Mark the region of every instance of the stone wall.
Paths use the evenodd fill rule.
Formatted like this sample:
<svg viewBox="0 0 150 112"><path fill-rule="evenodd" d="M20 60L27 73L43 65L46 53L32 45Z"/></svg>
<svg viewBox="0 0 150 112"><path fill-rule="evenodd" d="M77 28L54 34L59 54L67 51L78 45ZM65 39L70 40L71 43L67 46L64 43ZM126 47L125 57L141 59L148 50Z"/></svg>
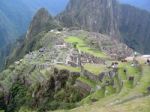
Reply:
<svg viewBox="0 0 150 112"><path fill-rule="evenodd" d="M97 76L90 72L86 70L84 70L83 73L84 76L89 79L95 82L98 82L99 80L98 76Z"/></svg>

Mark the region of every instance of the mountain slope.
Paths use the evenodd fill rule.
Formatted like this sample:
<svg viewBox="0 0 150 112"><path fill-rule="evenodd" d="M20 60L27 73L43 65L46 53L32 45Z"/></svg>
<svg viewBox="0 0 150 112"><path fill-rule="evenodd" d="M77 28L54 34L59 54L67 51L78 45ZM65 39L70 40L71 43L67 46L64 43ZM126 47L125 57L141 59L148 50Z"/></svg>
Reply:
<svg viewBox="0 0 150 112"><path fill-rule="evenodd" d="M150 39L150 13L144 10L141 10L137 8L133 7L129 5L121 5L120 8L120 26L119 28L123 38L126 44L127 44L132 48L142 53L150 53L149 43Z"/></svg>

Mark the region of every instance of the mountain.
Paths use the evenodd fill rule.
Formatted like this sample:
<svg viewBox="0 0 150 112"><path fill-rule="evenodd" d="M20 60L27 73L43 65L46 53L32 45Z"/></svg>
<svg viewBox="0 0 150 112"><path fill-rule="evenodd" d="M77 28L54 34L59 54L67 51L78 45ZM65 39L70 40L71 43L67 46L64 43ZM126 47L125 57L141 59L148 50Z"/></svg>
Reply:
<svg viewBox="0 0 150 112"><path fill-rule="evenodd" d="M48 10L44 9L46 8L42 8L38 10L38 11L33 18L33 20L32 20L29 28L24 39L21 40L16 42L14 48L11 52L9 57L8 57L6 65L8 65L16 60L20 59L21 58L26 54L32 51L39 49L41 46L41 42L37 40L40 40L45 34L47 32L54 28L59 28L57 29L61 28L61 27L57 21L49 14Z"/></svg>
<svg viewBox="0 0 150 112"><path fill-rule="evenodd" d="M150 53L149 43L150 39L150 13L147 11L136 8L129 5L121 5L120 10L120 26L119 28L122 35L123 39L127 45L128 45L132 48L142 53Z"/></svg>
<svg viewBox="0 0 150 112"><path fill-rule="evenodd" d="M81 0L70 0L70 2L67 7L66 10L59 15L58 18L65 25L63 26L72 27L74 26L85 29L89 31L93 31L107 34L114 38L116 37L120 40L125 42L128 46L134 49L139 52L144 53L150 53L150 51L148 42L150 39L149 31L150 21L149 23L150 17L150 13L147 11L140 9L134 7L129 5L124 5L120 4L115 0L95 0L91 1L89 0L85 0L81 2Z"/></svg>
<svg viewBox="0 0 150 112"><path fill-rule="evenodd" d="M119 37L118 24L117 25L118 17L118 2L115 0L96 0L92 1L88 0L80 1L82 0L70 0L70 1L65 11L58 17L60 21L62 21L63 22L65 26L69 27L76 26L86 29L90 31L93 31L101 33L106 33L112 36L113 37L117 38Z"/></svg>

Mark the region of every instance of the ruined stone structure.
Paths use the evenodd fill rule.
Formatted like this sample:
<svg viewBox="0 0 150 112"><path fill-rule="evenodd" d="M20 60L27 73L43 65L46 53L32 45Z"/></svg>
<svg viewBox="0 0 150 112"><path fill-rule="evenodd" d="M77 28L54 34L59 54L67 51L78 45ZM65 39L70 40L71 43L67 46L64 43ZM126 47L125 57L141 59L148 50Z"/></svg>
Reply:
<svg viewBox="0 0 150 112"><path fill-rule="evenodd" d="M75 49L71 49L66 59L66 64L69 65L74 66L75 67L80 66L80 62L79 55L80 55L78 51L78 50Z"/></svg>

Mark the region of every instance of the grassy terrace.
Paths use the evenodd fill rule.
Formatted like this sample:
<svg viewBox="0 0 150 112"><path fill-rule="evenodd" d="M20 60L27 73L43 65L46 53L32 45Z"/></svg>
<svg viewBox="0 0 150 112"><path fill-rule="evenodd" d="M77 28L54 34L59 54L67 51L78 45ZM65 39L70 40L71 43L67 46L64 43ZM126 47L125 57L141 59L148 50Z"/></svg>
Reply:
<svg viewBox="0 0 150 112"><path fill-rule="evenodd" d="M127 80L125 79L129 76L134 76L135 78L139 78L140 74L140 68L136 67L132 67L130 63L120 63L119 66L119 75L121 76L122 80ZM124 69L127 69L125 70L127 71L125 75Z"/></svg>
<svg viewBox="0 0 150 112"><path fill-rule="evenodd" d="M55 65L55 67L57 67L59 69L64 69L68 70L72 72L80 72L81 71L79 67L75 67L63 65Z"/></svg>
<svg viewBox="0 0 150 112"><path fill-rule="evenodd" d="M107 69L104 65L96 64L85 64L84 67L85 69L92 73L96 75L98 75L102 72L106 71Z"/></svg>
<svg viewBox="0 0 150 112"><path fill-rule="evenodd" d="M81 51L87 53L96 57L105 58L107 58L106 54L105 54L102 52L98 50L90 48L86 42L86 40L85 42L82 38L71 36L69 38L68 36L65 40L65 42L70 43L78 43L77 48Z"/></svg>
<svg viewBox="0 0 150 112"><path fill-rule="evenodd" d="M85 77L81 76L76 80L79 80L84 83L88 85L92 88L95 88L96 86L96 82L90 80Z"/></svg>

